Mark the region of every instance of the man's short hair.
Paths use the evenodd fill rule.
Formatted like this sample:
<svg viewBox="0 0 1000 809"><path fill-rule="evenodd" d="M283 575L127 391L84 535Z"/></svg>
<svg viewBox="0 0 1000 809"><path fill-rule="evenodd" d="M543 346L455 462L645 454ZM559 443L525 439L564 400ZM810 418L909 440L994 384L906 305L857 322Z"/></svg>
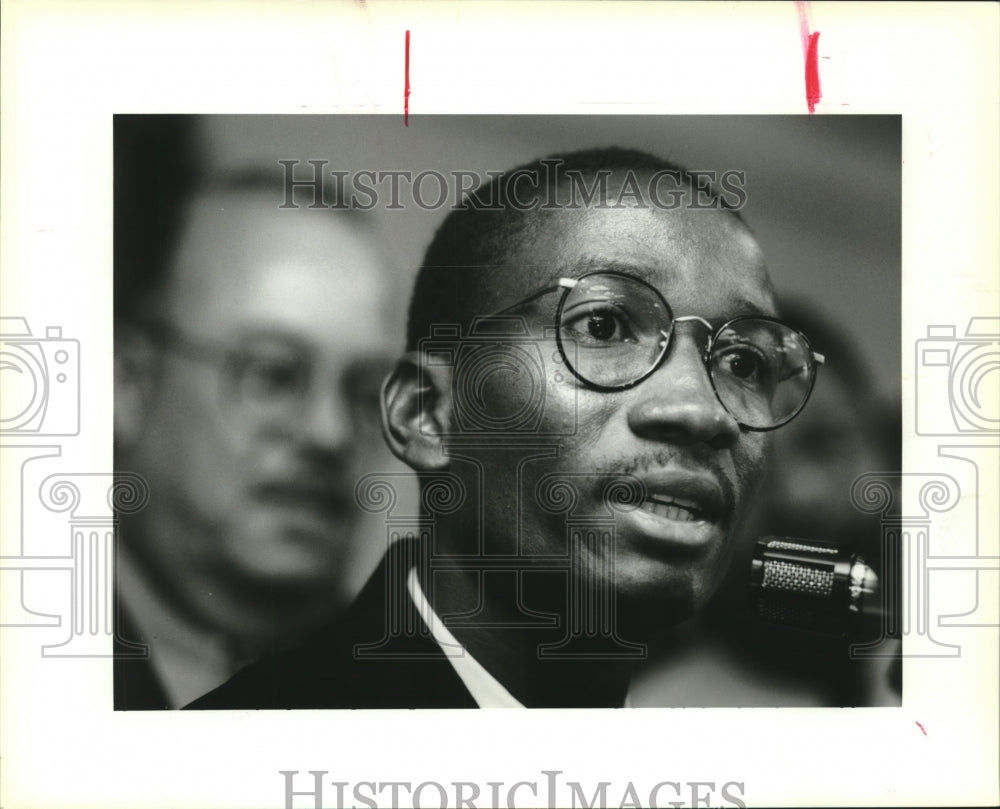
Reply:
<svg viewBox="0 0 1000 809"><path fill-rule="evenodd" d="M168 287L173 262L187 223L191 204L202 196L214 193L268 194L274 198L275 217L295 215L280 209L287 191L284 173L279 165L245 167L223 172L213 172L203 157L199 115L126 115L114 117L114 315L118 323L142 322ZM364 212L338 205L338 192L327 180L322 191L324 199L332 203L329 215L347 219L359 230L373 230L372 222Z"/></svg>
<svg viewBox="0 0 1000 809"><path fill-rule="evenodd" d="M117 322L132 320L162 289L182 229L186 204L193 196L202 179L203 169L197 136L198 118L190 115L115 115L113 124L114 290L114 315Z"/></svg>
<svg viewBox="0 0 1000 809"><path fill-rule="evenodd" d="M554 198L553 184L564 190L581 181L593 181L602 171L615 178L627 172L641 179L661 172L669 173L679 187L700 195L720 209L728 210L742 223L740 213L702 176L697 176L683 166L640 150L606 147L554 155L533 161L495 176L465 197L461 206L452 210L435 233L417 275L409 309L407 329L407 350L416 350L420 340L429 336L432 324L456 322L466 326L478 312L475 292L483 275L502 262L513 239L543 220L545 213L557 206L546 207Z"/></svg>

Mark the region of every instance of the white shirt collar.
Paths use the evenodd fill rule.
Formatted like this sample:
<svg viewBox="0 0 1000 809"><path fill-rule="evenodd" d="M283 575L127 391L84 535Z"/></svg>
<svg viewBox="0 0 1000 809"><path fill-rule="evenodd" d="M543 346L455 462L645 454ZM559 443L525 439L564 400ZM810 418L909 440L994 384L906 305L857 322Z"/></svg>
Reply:
<svg viewBox="0 0 1000 809"><path fill-rule="evenodd" d="M522 704L507 691L454 637L437 615L426 598L420 586L416 568L411 568L407 580L407 589L420 615L457 674L480 708L525 708Z"/></svg>

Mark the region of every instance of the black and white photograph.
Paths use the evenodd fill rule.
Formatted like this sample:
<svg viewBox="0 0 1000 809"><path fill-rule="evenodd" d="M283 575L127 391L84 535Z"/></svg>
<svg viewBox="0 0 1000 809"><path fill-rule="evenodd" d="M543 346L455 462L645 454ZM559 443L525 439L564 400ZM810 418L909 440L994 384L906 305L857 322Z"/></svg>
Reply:
<svg viewBox="0 0 1000 809"><path fill-rule="evenodd" d="M989 3L407 2L392 0L177 0L5 0L0 16L0 806L101 809L429 807L990 806L1000 801L1000 565L1000 474L999 7Z"/></svg>
<svg viewBox="0 0 1000 809"><path fill-rule="evenodd" d="M901 466L900 367L900 117L429 116L402 131L395 116L369 116L119 116L115 122L115 464L148 487L147 505L121 518L116 575L118 618L115 703L117 709L871 706L900 704L902 671L898 650L898 548L863 490Z"/></svg>

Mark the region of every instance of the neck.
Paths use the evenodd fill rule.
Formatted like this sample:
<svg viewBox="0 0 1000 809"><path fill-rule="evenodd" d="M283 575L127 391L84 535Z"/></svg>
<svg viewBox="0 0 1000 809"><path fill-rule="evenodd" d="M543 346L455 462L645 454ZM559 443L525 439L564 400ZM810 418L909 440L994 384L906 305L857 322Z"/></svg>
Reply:
<svg viewBox="0 0 1000 809"><path fill-rule="evenodd" d="M579 609L573 610L565 573L533 570L471 571L456 568L435 574L432 583L421 578L421 585L434 610L459 642L520 702L528 707L622 707L632 671L645 655L645 645L622 638L622 631L586 636L584 632L572 632L580 623Z"/></svg>
<svg viewBox="0 0 1000 809"><path fill-rule="evenodd" d="M309 587L283 586L277 581L246 581L192 564L183 570L164 563L154 549L181 536L192 537L192 530L165 529L122 519L119 553L126 564L119 565L116 576L132 578L132 587L143 588L170 613L172 622L179 634L192 632L221 639L244 655L255 656L293 644L304 634L338 611L346 600L334 583L327 583L317 591Z"/></svg>

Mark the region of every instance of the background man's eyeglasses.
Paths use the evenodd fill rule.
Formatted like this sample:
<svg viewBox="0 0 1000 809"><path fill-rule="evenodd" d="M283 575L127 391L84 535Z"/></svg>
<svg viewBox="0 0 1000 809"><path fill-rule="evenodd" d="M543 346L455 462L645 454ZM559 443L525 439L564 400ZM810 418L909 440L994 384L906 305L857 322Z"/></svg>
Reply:
<svg viewBox="0 0 1000 809"><path fill-rule="evenodd" d="M766 431L782 426L801 412L812 390L818 366L824 362L824 357L812 350L805 336L774 318L763 316L741 316L728 321L713 332L710 322L698 316L675 317L660 292L643 280L625 273L611 271L590 273L577 278L560 278L557 284L538 291L497 314L503 314L553 291L563 291L556 312L556 333L560 354L570 372L589 388L602 391L619 391L634 387L652 375L666 358L677 323L699 322L712 333L702 356L717 399L745 430Z"/></svg>
<svg viewBox="0 0 1000 809"><path fill-rule="evenodd" d="M143 323L142 331L153 341L164 348L194 361L209 364L219 371L222 403L240 423L250 428L271 427L292 428L305 411L316 392L322 373L318 359L309 348L285 339L271 338L250 341L244 346L236 346L195 338L164 322ZM378 412L380 383L389 367L388 362L367 358L346 364L340 378L328 384L349 406L352 419L375 418Z"/></svg>

